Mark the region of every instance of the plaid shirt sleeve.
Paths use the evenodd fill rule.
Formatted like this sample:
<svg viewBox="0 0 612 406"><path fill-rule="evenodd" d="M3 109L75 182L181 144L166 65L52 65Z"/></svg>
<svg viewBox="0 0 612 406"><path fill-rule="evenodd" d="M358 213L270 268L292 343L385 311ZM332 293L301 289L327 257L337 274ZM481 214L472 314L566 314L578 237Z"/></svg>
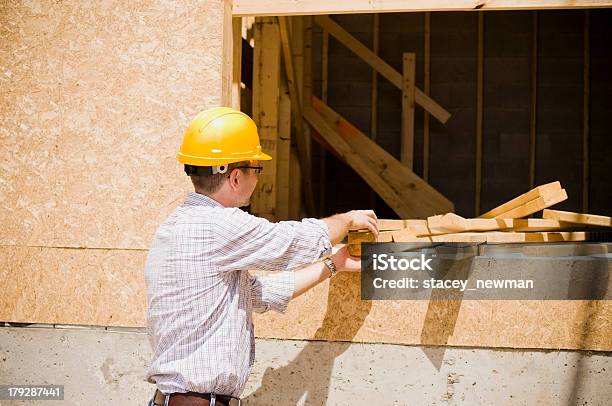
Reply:
<svg viewBox="0 0 612 406"><path fill-rule="evenodd" d="M291 271L285 271L283 272L276 272L266 276L254 276L249 274L253 312L263 313L269 310L274 310L281 313L284 313L293 294L295 285L294 273Z"/></svg>
<svg viewBox="0 0 612 406"><path fill-rule="evenodd" d="M321 257L330 253L332 248L326 223L320 219L309 218L298 221L282 221L273 223L263 218L257 217L237 208L223 208L231 211L223 216L221 221L215 221L214 225L216 236L216 255L219 260L217 264L220 272L242 270L287 271L300 267L313 262Z"/></svg>

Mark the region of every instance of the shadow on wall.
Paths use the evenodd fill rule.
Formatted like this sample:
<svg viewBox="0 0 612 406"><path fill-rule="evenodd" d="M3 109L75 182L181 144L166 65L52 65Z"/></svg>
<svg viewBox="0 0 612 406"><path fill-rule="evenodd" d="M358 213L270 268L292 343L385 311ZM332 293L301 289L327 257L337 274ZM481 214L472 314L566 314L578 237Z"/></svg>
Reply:
<svg viewBox="0 0 612 406"><path fill-rule="evenodd" d="M331 280L327 301L327 309L321 326L316 332L313 339L323 341L309 341L297 357L288 364L276 369L268 367L264 373L261 386L254 392L243 399L243 404L260 406L273 404L318 406L326 405L331 385L335 358L343 354L350 346L356 343L352 341L362 326L372 307L372 301L361 300L361 286L359 273L342 273ZM433 347L423 347L423 351L434 367L439 371L443 361L448 340L453 334L464 294L458 292L450 301L447 293L442 294L434 290L426 312L421 331L420 344ZM458 273L465 277L472 268L473 258L465 262ZM326 341L337 341L334 346L326 345ZM347 381L345 386L350 387L352 383Z"/></svg>
<svg viewBox="0 0 612 406"><path fill-rule="evenodd" d="M348 349L352 342L340 343L330 346L320 341L310 341L293 361L282 367L275 369L268 367L262 379L262 385L254 392L242 400L244 405L270 405L274 404L293 405L301 404L317 406L326 405L331 383L335 358L339 356ZM327 340L332 336L334 340L343 341L351 341L363 324L371 308L371 301L361 300L359 277L358 273L342 273L331 279L327 301L327 309L321 326L314 335L313 340Z"/></svg>
<svg viewBox="0 0 612 406"><path fill-rule="evenodd" d="M583 310L576 322L580 325L582 332L580 338L579 347L586 349L590 347L590 336L597 328L597 319L602 317L601 310L601 301L596 301L590 300L584 302ZM571 394L568 404L586 404L583 398L583 394L587 385L588 375L588 367L585 366L585 357L578 357L577 366L574 370L573 383ZM609 280L608 282L609 273L606 273L606 279L596 281L591 273L590 288L590 294L593 296L604 296L602 290L609 286ZM571 280L580 278L582 276L572 270ZM575 248L574 255L586 255L579 248Z"/></svg>

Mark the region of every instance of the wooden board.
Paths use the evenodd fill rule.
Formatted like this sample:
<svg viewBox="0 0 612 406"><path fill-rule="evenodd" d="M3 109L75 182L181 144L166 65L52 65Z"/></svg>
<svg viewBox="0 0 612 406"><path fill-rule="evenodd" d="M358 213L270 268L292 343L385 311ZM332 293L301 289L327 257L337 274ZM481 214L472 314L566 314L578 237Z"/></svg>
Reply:
<svg viewBox="0 0 612 406"><path fill-rule="evenodd" d="M233 56L232 63L232 73L231 96L231 107L240 111L241 107L240 94L241 96L241 75L242 63L241 59L242 51L242 17L234 17L232 20L232 52Z"/></svg>
<svg viewBox="0 0 612 406"><path fill-rule="evenodd" d="M482 218L494 218L517 207L527 203L539 197L544 193L549 191L560 190L561 188L560 182L557 181L546 184L537 187L505 203L479 216Z"/></svg>
<svg viewBox="0 0 612 406"><path fill-rule="evenodd" d="M365 157L360 154L347 143L323 117L310 107L304 107L304 116L311 126L329 143L347 164L353 168L389 205L394 210L401 216L410 217L409 213L413 213L404 201L402 197L395 188L385 181L365 159Z"/></svg>
<svg viewBox="0 0 612 406"><path fill-rule="evenodd" d="M233 0L233 15L249 16L274 15L306 15L329 14L401 12L432 11L513 10L556 9L599 7L612 7L612 1L608 0L494 0L483 1L463 0L419 0L415 1L389 0L343 0L339 1L319 0Z"/></svg>
<svg viewBox="0 0 612 406"><path fill-rule="evenodd" d="M577 225L552 219L524 219L502 218L482 219L484 218L467 219L452 213L441 216L435 216L428 218L428 234L438 234L464 232L474 232L497 231L499 230L521 232L550 231L558 231L575 229Z"/></svg>
<svg viewBox="0 0 612 406"><path fill-rule="evenodd" d="M289 211L290 201L290 185L291 179L288 175L290 172L291 146L291 102L287 85L286 78L281 74L278 114L278 126L279 136L278 140L276 166L277 164L277 173L281 176L277 176L276 195L276 218L279 220L288 220L290 217Z"/></svg>
<svg viewBox="0 0 612 406"><path fill-rule="evenodd" d="M443 234L444 235L417 236L407 230L393 231L393 242L451 242L492 243L514 243L537 242L581 241L587 241L589 237L588 232L503 232L489 232L475 233L471 232Z"/></svg>
<svg viewBox="0 0 612 406"><path fill-rule="evenodd" d="M349 33L327 16L316 16L314 21L362 59L399 89L403 89L403 80L402 75ZM441 122L444 123L450 118L450 113L418 88L415 87L415 101Z"/></svg>
<svg viewBox="0 0 612 406"><path fill-rule="evenodd" d="M414 126L415 114L416 62L416 53L403 53L403 69L402 92L402 109L401 156L401 162L410 169L413 170L414 152Z"/></svg>
<svg viewBox="0 0 612 406"><path fill-rule="evenodd" d="M313 109L321 115L327 125L332 128L334 133L350 146L376 175L382 179L391 187L387 202L401 218L424 218L433 214L450 212L454 211L454 206L449 200L409 169L403 165L381 147L362 133L355 127L319 99L313 96L312 101ZM333 142L328 142L333 146Z"/></svg>
<svg viewBox="0 0 612 406"><path fill-rule="evenodd" d="M253 118L258 127L259 136L262 150L273 157L273 161L262 161L261 164L264 168L251 198L251 212L272 221L277 220L277 182L278 174L277 169L279 138L278 126L279 122L278 114L279 102L281 42L278 22L276 18L271 17L255 18L255 23L253 27L255 44L254 48L253 75Z"/></svg>
<svg viewBox="0 0 612 406"><path fill-rule="evenodd" d="M520 218L525 217L552 206L567 199L567 194L564 188L562 189L544 193L539 197L529 202L496 216L500 218Z"/></svg>
<svg viewBox="0 0 612 406"><path fill-rule="evenodd" d="M465 232L478 232L495 231L518 232L561 231L569 231L576 230L580 225L553 219L530 218L526 219L506 219L496 218L492 219L474 218L470 218L466 219L453 213L449 213L445 215L430 216L428 220L412 219L402 220L378 219L378 226L380 231L397 231L406 230L406 232L419 237L426 236Z"/></svg>
<svg viewBox="0 0 612 406"><path fill-rule="evenodd" d="M298 84L295 72L291 40L289 34L289 29L286 17L279 17L279 30L288 89L291 101L291 111L293 124L296 130L296 144L301 170L302 191L304 192L304 198L306 210L310 215L314 215L315 209L311 175L311 161L309 153L309 141L305 130L304 121L302 115L300 94L298 88Z"/></svg>
<svg viewBox="0 0 612 406"><path fill-rule="evenodd" d="M427 224L431 235L432 234L439 234L461 232L468 230L468 221L464 218L460 216L453 213L448 213L443 215L431 216L427 218Z"/></svg>
<svg viewBox="0 0 612 406"><path fill-rule="evenodd" d="M483 127L484 105L483 101L484 83L484 12L478 11L478 23L477 30L478 34L477 53L477 61L476 59L477 71L476 98L476 120L475 127L476 131L475 138L475 153L474 208L474 215L478 215L481 211L482 168L483 164Z"/></svg>
<svg viewBox="0 0 612 406"><path fill-rule="evenodd" d="M546 209L543 213L543 219L551 219L576 224L604 227L612 227L612 217L591 214L554 210Z"/></svg>
<svg viewBox="0 0 612 406"><path fill-rule="evenodd" d="M420 225L426 226L428 221L420 219L408 219L404 220L388 219L378 219L377 223L379 231L385 231L398 230L409 227L414 226L422 226Z"/></svg>

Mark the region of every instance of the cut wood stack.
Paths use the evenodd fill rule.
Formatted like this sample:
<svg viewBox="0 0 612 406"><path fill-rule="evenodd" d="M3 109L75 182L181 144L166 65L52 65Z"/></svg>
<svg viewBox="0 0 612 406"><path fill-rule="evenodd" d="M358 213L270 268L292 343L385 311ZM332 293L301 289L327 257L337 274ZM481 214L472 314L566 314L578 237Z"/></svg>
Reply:
<svg viewBox="0 0 612 406"><path fill-rule="evenodd" d="M352 255L361 255L361 242L454 242L499 243L550 242L575 241L588 241L595 230L602 228L612 228L612 218L605 216L554 210L548 208L567 199L567 194L558 181L537 187L491 210L477 218L465 218L453 213L431 216L426 219L388 220L377 220L380 233L377 240L369 231L357 231L349 233L349 250ZM542 218L523 218L542 211Z"/></svg>

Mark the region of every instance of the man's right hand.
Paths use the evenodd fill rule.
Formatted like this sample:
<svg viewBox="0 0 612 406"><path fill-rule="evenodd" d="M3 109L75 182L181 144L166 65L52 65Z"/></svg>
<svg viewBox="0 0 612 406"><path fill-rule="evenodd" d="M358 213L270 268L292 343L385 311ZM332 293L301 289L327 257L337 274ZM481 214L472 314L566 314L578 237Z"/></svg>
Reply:
<svg viewBox="0 0 612 406"><path fill-rule="evenodd" d="M326 218L322 219L328 226L330 240L333 246L344 239L349 231L354 230L366 229L373 233L377 238L379 233L376 216L372 210L353 210L348 212L339 214Z"/></svg>
<svg viewBox="0 0 612 406"><path fill-rule="evenodd" d="M377 218L373 210L353 210L344 214L349 218L349 230L354 230L367 229L371 232L377 237L379 233L377 222Z"/></svg>

